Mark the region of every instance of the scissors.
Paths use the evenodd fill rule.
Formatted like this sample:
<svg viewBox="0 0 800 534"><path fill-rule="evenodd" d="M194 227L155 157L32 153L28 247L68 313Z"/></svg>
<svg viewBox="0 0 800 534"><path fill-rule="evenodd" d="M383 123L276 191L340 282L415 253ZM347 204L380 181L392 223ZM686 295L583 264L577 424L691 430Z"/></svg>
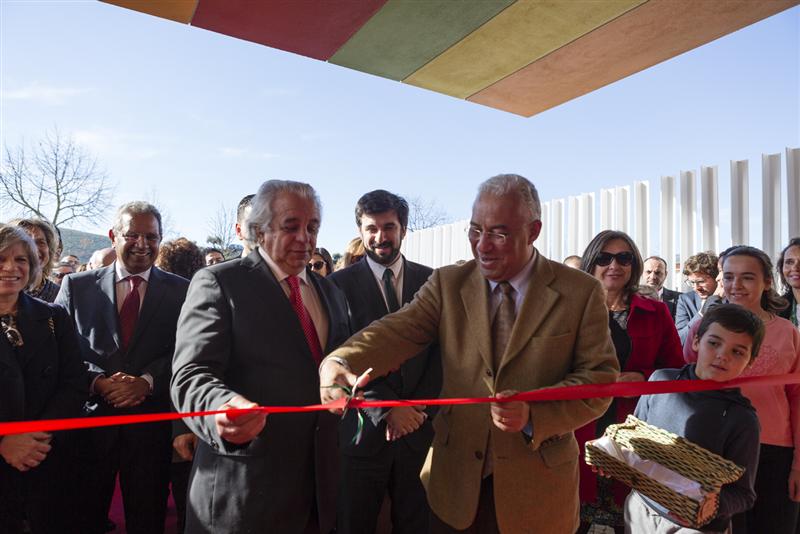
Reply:
<svg viewBox="0 0 800 534"><path fill-rule="evenodd" d="M373 371L373 368L368 368L365 372L358 377L345 403L343 410L342 417L344 417L350 407L351 403L356 396L357 392L362 381L367 375Z"/></svg>

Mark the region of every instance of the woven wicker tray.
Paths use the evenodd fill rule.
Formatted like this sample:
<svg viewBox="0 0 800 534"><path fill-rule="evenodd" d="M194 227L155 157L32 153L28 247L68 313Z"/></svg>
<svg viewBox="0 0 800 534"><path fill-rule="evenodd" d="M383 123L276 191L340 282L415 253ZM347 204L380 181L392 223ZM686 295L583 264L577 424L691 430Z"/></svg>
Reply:
<svg viewBox="0 0 800 534"><path fill-rule="evenodd" d="M692 527L701 527L715 517L718 509L719 492L723 485L738 480L744 472L743 468L681 437L646 423L629 414L624 424L610 425L604 433L623 448L634 451L639 457L653 461L699 483L705 495L700 502L680 494L610 455L589 441L585 446L585 456L587 464L595 466L606 474L640 492L678 516L691 522Z"/></svg>

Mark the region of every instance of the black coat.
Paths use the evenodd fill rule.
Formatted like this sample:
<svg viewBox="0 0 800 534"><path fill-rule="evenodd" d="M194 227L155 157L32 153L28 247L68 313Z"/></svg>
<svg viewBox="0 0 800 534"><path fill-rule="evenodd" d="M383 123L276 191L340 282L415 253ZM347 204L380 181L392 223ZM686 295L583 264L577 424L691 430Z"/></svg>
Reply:
<svg viewBox="0 0 800 534"><path fill-rule="evenodd" d="M441 388L441 363L438 345L433 345L406 362L397 371L371 382L365 391L366 399L383 400L437 398ZM347 298L351 325L354 331L360 330L389 312L372 270L366 259L334 273L328 278L343 291ZM357 432L357 418L355 412L348 412L340 425L340 449L345 454L361 456L373 456L388 444L385 437L386 424L384 420L389 409L368 409L359 443L353 442ZM434 271L430 268L404 259L402 305L409 303ZM413 450L428 450L433 436L432 420L435 414L435 407L427 407L428 418L418 430L402 438Z"/></svg>

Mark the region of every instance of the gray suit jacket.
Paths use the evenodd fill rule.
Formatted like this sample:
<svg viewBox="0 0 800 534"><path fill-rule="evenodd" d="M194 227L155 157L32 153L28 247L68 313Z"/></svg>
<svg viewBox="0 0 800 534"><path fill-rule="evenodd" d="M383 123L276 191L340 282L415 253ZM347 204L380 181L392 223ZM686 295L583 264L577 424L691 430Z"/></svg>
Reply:
<svg viewBox="0 0 800 534"><path fill-rule="evenodd" d="M279 282L256 250L246 258L229 261L200 271L193 277L179 322L171 392L175 407L181 411L214 410L237 394L261 405L303 405L319 403L318 371L297 318ZM329 532L335 524L335 495L337 462L336 429L338 418L327 412L270 415L262 433L246 445L232 445L219 437L213 417L186 419L187 426L201 438L195 455L188 499L187 533L302 533L315 507L321 532ZM348 338L350 332L344 295L329 282L307 271L330 322L325 354Z"/></svg>

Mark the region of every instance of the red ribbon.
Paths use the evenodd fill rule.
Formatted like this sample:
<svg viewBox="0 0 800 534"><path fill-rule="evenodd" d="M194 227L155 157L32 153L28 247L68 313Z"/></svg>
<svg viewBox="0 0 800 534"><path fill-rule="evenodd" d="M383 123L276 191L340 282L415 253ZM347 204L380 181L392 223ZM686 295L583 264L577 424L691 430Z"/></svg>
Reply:
<svg viewBox="0 0 800 534"><path fill-rule="evenodd" d="M703 380L687 380L644 382L623 382L603 384L583 384L570 386L546 388L521 393L501 399L493 397L368 401L360 399L352 399L348 407L355 408L412 406L455 405L519 401L534 402L616 397L634 397L644 395L716 390L745 386L767 386L800 384L800 373L750 377L742 377L726 382L719 382ZM342 398L331 403L302 406L272 406L241 409L218 410L180 413L166 413L89 417L0 423L0 435L80 429L108 426L177 420L188 417L200 417L225 413L232 419L250 412L265 412L271 414L312 412L344 408L346 399Z"/></svg>

